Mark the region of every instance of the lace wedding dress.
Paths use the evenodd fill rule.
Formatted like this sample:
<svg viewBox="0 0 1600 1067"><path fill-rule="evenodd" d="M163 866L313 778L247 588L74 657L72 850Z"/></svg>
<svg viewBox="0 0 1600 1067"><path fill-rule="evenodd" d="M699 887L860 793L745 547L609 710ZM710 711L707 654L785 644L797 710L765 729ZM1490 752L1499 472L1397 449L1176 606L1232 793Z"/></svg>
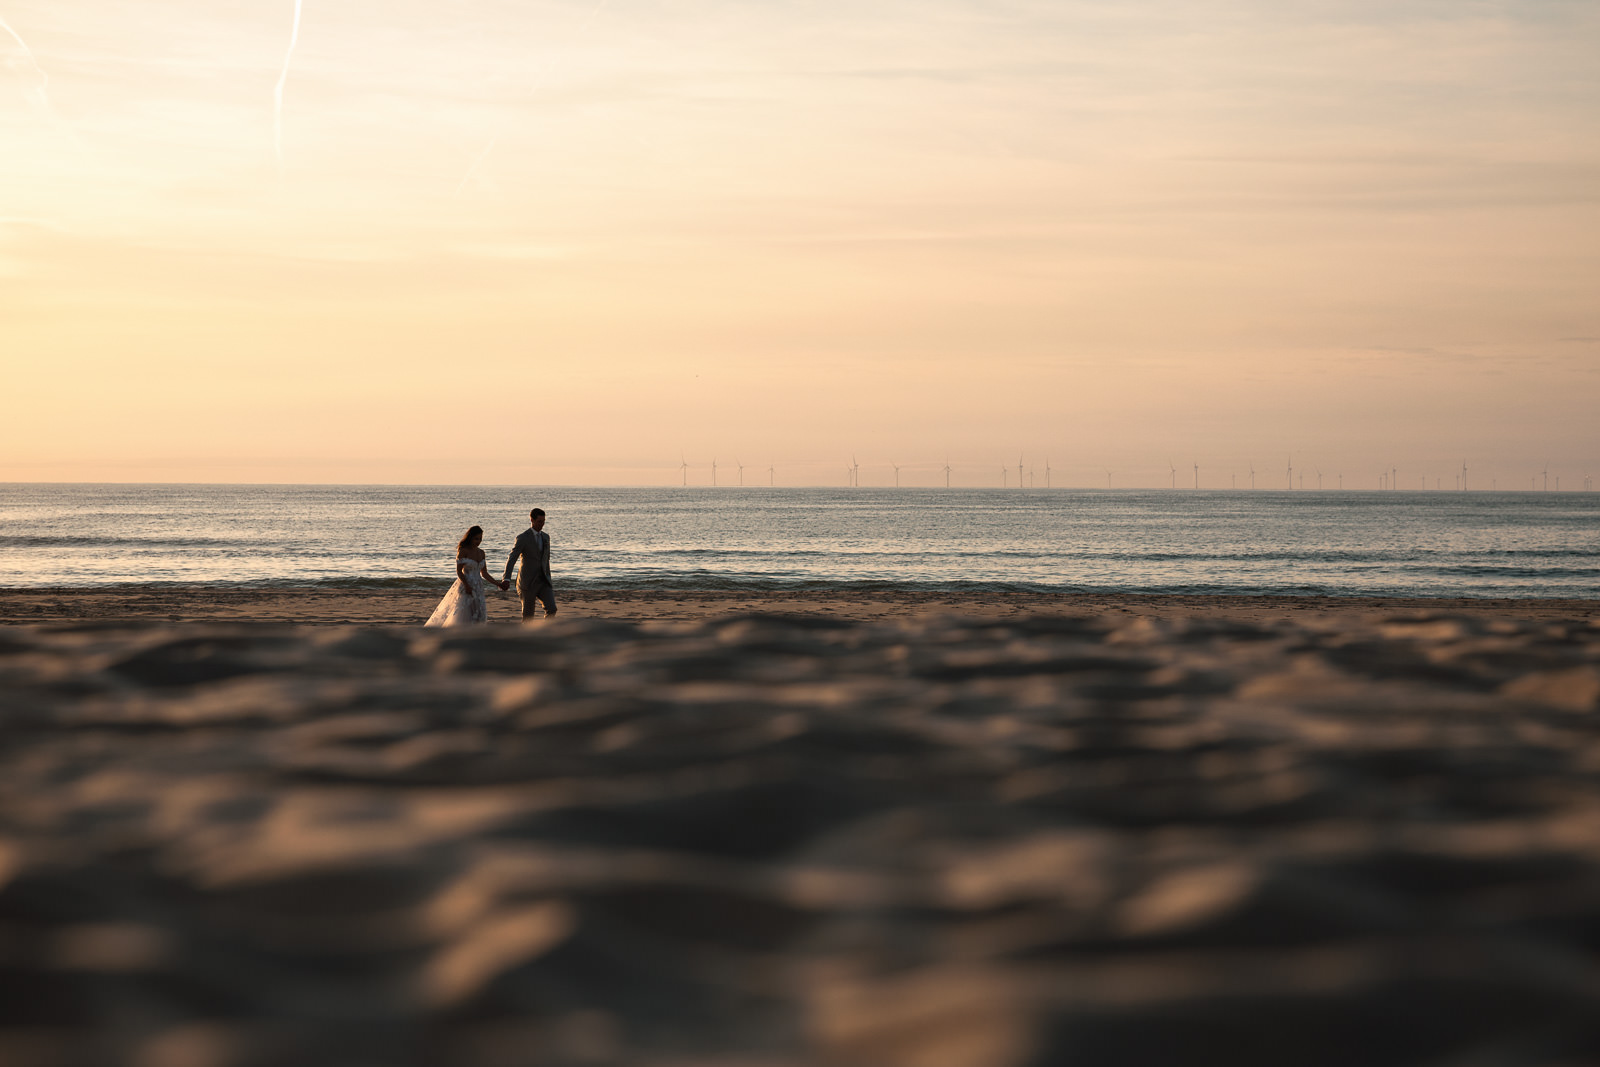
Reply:
<svg viewBox="0 0 1600 1067"><path fill-rule="evenodd" d="M487 601L484 580L481 573L482 563L469 559L461 559L458 563L466 562L465 573L470 590L464 590L460 581L452 581L450 589L425 623L425 627L453 627L487 623Z"/></svg>

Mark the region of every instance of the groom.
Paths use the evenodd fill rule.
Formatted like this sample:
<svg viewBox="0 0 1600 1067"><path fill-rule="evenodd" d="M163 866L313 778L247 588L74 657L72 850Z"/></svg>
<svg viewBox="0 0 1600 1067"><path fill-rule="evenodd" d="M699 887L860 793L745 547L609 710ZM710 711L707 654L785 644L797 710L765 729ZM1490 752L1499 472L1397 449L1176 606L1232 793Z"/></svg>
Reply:
<svg viewBox="0 0 1600 1067"><path fill-rule="evenodd" d="M549 562L550 537L542 532L545 524L545 511L535 507L530 513L531 527L517 537L505 569L504 580L509 581L519 556L523 561L517 580L518 593L521 600L523 622L534 619L535 606L542 603L547 618L553 618L557 613Z"/></svg>

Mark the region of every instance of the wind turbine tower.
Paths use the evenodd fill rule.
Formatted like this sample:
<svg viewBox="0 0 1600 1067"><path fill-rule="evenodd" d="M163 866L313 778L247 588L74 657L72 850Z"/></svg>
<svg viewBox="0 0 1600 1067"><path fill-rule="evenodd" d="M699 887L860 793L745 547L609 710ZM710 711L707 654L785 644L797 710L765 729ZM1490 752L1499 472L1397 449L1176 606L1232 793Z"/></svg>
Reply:
<svg viewBox="0 0 1600 1067"><path fill-rule="evenodd" d="M946 457L946 461L943 468L943 472L945 476L945 487L949 489L951 482L951 473L952 469L948 461L948 457Z"/></svg>
<svg viewBox="0 0 1600 1067"><path fill-rule="evenodd" d="M1466 491L1468 487L1467 477L1468 469L1465 459L1463 461L1461 475L1461 487L1462 491Z"/></svg>
<svg viewBox="0 0 1600 1067"><path fill-rule="evenodd" d="M1549 483L1548 464L1546 464L1542 472L1543 480L1543 487L1544 491L1548 491L1549 487Z"/></svg>
<svg viewBox="0 0 1600 1067"><path fill-rule="evenodd" d="M1322 488L1322 481L1323 473L1320 468L1316 468L1317 480L1317 486L1319 493Z"/></svg>
<svg viewBox="0 0 1600 1067"><path fill-rule="evenodd" d="M774 486L775 484L775 465L769 465L769 487Z"/></svg>
<svg viewBox="0 0 1600 1067"><path fill-rule="evenodd" d="M895 482L895 488L900 488L900 465L891 463L894 470Z"/></svg>
<svg viewBox="0 0 1600 1067"><path fill-rule="evenodd" d="M680 466L683 486L687 486L687 472L689 468L685 458L681 453L680 458Z"/></svg>
<svg viewBox="0 0 1600 1067"><path fill-rule="evenodd" d="M1253 466L1253 461L1251 461L1249 473L1250 481L1250 487L1253 491L1255 488L1255 470Z"/></svg>
<svg viewBox="0 0 1600 1067"><path fill-rule="evenodd" d="M740 488L744 486L744 473L743 475L744 468L743 464L736 459L736 465L738 469L739 484Z"/></svg>
<svg viewBox="0 0 1600 1067"><path fill-rule="evenodd" d="M1002 487L1005 488L1009 486L1009 468L1003 465L1001 468L1002 476Z"/></svg>
<svg viewBox="0 0 1600 1067"><path fill-rule="evenodd" d="M1023 473L1023 456L1019 454L1018 472L1019 482L1019 489L1024 488Z"/></svg>
<svg viewBox="0 0 1600 1067"><path fill-rule="evenodd" d="M1293 478L1292 455L1290 455L1286 471L1286 475L1288 483L1288 488L1292 491L1294 487Z"/></svg>
<svg viewBox="0 0 1600 1067"><path fill-rule="evenodd" d="M1108 490L1112 488L1111 481L1112 476L1114 473L1114 471L1108 469L1106 470L1107 482L1107 486Z"/></svg>
<svg viewBox="0 0 1600 1067"><path fill-rule="evenodd" d="M1046 487L1048 489L1052 488L1051 481L1051 468L1049 462L1048 455L1045 459Z"/></svg>
<svg viewBox="0 0 1600 1067"><path fill-rule="evenodd" d="M1176 466L1172 465L1169 457L1170 479L1170 488L1175 489Z"/></svg>
<svg viewBox="0 0 1600 1067"><path fill-rule="evenodd" d="M714 457L711 464L712 485L714 488L717 484L717 463Z"/></svg>
<svg viewBox="0 0 1600 1067"><path fill-rule="evenodd" d="M1198 465L1197 463L1193 465L1194 475L1194 488L1198 490Z"/></svg>

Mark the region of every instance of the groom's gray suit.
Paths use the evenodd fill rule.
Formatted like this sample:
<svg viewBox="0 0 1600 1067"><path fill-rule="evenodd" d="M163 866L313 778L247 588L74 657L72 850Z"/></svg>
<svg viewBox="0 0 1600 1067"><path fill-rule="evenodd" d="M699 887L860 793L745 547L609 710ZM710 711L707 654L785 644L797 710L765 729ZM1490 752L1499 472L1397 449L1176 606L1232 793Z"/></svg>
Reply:
<svg viewBox="0 0 1600 1067"><path fill-rule="evenodd" d="M533 617L536 604L542 603L548 616L557 612L550 569L550 535L530 527L516 538L505 569L504 580L510 580L517 561L521 557L522 565L517 575L517 590L522 603L523 619Z"/></svg>

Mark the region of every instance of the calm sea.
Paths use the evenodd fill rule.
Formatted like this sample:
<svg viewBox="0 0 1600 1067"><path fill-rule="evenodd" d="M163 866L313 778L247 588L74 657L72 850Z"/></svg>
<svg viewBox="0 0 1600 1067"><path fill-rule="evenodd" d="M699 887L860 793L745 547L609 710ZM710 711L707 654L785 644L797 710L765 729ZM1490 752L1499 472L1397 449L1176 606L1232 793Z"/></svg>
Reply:
<svg viewBox="0 0 1600 1067"><path fill-rule="evenodd" d="M995 589L1416 596L1600 597L1600 493L814 489L656 489L0 484L0 587L143 583L440 586L452 577L454 546L466 525L481 524L492 564L500 564L534 504L548 510L557 586L662 589L874 586L914 589Z"/></svg>

